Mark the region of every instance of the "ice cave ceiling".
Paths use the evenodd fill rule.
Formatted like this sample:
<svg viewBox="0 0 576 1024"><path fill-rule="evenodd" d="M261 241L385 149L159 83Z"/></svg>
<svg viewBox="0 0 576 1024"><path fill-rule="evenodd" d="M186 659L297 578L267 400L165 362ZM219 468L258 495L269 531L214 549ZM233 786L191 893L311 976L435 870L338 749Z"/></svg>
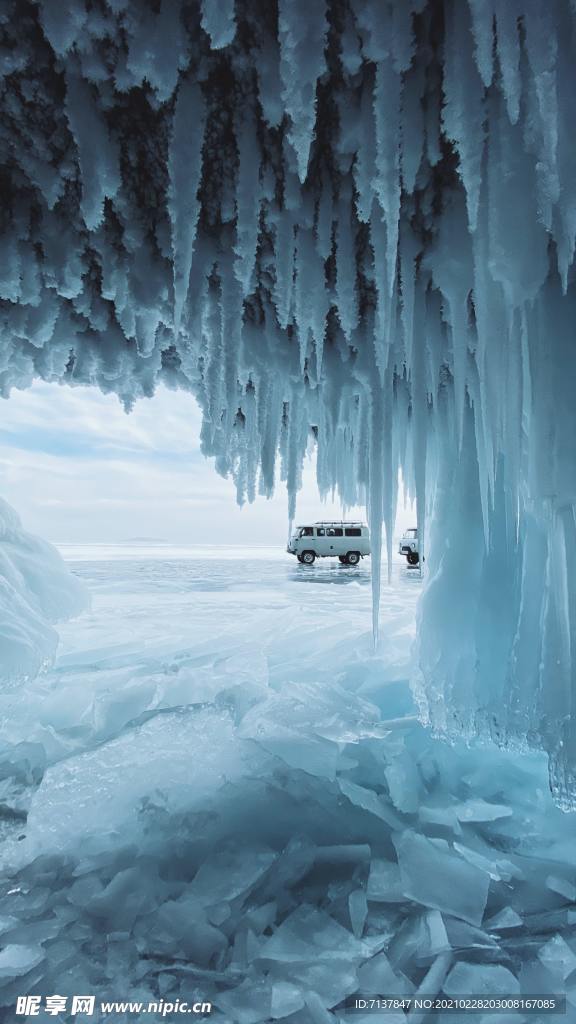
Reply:
<svg viewBox="0 0 576 1024"><path fill-rule="evenodd" d="M199 4L185 0L6 0L0 12L1 99L0 369L2 393L39 377L115 390L128 407L162 381L194 391L204 412L203 449L236 478L240 499L272 491L278 454L292 505L311 428L317 440L319 485L337 486L347 503L366 493L373 534L384 526L390 551L399 466L417 502L420 530L426 529L430 581L422 605L419 635L422 711L436 727L540 744L551 754L552 788L565 804L573 804L576 737L572 709L575 679L576 459L574 244L576 235L575 4L566 0L206 0ZM375 612L380 561L375 557Z"/></svg>

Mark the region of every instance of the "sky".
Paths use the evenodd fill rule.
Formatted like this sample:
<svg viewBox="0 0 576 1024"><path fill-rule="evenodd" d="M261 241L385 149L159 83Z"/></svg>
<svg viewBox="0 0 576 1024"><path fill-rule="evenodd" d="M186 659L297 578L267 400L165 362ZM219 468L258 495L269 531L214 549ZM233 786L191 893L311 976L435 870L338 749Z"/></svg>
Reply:
<svg viewBox="0 0 576 1024"><path fill-rule="evenodd" d="M95 388L65 386L36 381L30 389L13 392L3 405L0 429L0 495L19 512L25 528L57 544L120 543L142 537L180 544L285 545L288 525L285 485L279 484L273 499L258 498L252 506L237 507L233 481L222 479L215 471L213 461L200 453L201 413L192 395L160 387L154 398L140 400L128 416L115 395L104 395ZM341 504L321 503L315 481L314 458L307 460L296 513L298 522L343 515ZM402 509L396 526L412 525L412 512ZM364 509L347 510L347 518L365 518Z"/></svg>

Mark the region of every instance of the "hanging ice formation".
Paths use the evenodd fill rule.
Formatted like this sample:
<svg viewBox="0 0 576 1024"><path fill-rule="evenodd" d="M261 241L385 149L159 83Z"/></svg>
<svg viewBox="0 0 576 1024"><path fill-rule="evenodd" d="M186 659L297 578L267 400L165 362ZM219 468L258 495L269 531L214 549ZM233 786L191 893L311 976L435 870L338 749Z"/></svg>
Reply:
<svg viewBox="0 0 576 1024"><path fill-rule="evenodd" d="M316 437L320 488L337 486L346 503L366 494L373 534L384 532L390 550L398 467L416 499L431 572L419 623L424 715L439 729L540 745L550 752L552 788L566 805L575 805L576 724L574 720L576 577L576 377L574 252L576 231L575 10L569 0L281 0L147 0L5 2L0 19L2 58L1 387L24 387L35 377L114 389L128 407L162 381L194 391L204 411L203 444L221 472L235 475L240 500L273 491L277 453L292 505L311 429Z"/></svg>

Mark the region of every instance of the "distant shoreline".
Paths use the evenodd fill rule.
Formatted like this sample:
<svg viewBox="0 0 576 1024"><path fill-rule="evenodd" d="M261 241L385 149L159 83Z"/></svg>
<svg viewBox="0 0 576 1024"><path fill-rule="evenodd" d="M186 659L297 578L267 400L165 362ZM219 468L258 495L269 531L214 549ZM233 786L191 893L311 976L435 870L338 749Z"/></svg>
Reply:
<svg viewBox="0 0 576 1024"><path fill-rule="evenodd" d="M95 561L147 559L167 560L178 559L229 559L233 560L260 559L292 559L286 552L284 544L276 545L190 545L167 542L153 542L139 543L131 541L127 542L60 543L54 545L66 561Z"/></svg>
<svg viewBox="0 0 576 1024"><path fill-rule="evenodd" d="M59 543L53 544L66 562L100 561L171 560L255 560L259 561L272 560L298 564L295 558L286 552L284 542L277 545L238 544L206 545L189 545L158 541L142 543L134 541L123 542ZM393 562L404 561L403 557L394 553ZM331 564L331 559L323 559L320 563ZM384 565L386 554L384 548L382 554ZM367 560L365 564L369 565L371 561Z"/></svg>

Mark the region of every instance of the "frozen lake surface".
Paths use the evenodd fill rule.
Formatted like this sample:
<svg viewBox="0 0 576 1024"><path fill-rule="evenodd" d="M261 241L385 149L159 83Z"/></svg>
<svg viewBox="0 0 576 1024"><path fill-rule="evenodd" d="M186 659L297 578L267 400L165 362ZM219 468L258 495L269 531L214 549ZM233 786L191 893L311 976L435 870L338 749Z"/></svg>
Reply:
<svg viewBox="0 0 576 1024"><path fill-rule="evenodd" d="M0 1001L8 1021L18 993L95 992L105 999L210 999L223 1019L248 1024L283 1018L311 1024L358 994L412 995L420 990L458 994L567 993L576 1014L575 821L552 804L543 755L445 744L419 725L409 683L420 573L395 562L391 585L382 585L380 645L374 652L371 633L370 561L352 569L327 560L307 568L280 552L217 552L127 545L64 550L71 568L92 591L92 609L60 628L61 644L55 667L0 700L2 830L6 882L0 893L0 924L12 969L0 975ZM515 1014L487 1020L547 1020Z"/></svg>

